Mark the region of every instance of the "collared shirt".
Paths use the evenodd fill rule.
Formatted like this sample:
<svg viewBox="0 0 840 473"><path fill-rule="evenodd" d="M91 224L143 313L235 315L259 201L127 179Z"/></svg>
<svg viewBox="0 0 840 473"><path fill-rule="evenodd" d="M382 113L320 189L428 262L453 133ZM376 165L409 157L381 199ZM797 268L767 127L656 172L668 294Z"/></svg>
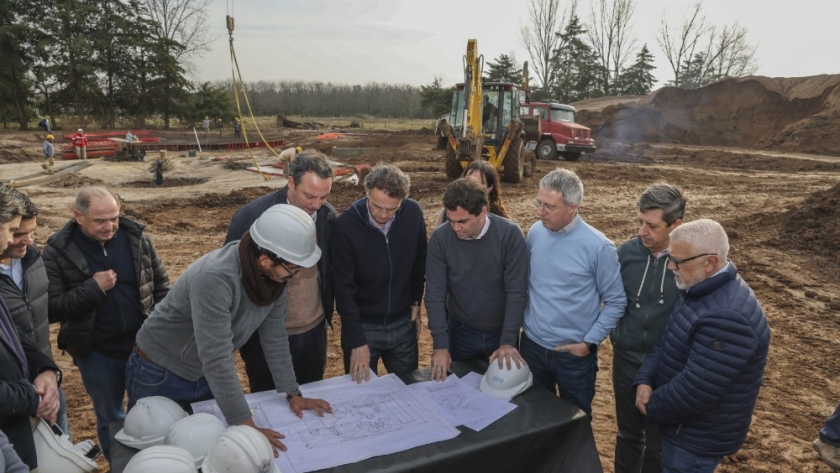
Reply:
<svg viewBox="0 0 840 473"><path fill-rule="evenodd" d="M387 235L396 217L396 213L390 217L385 223L384 226L375 221L372 215L368 205L368 210L369 222L374 226L380 230L383 234Z"/></svg>
<svg viewBox="0 0 840 473"><path fill-rule="evenodd" d="M479 240L486 235L487 232L490 226L490 218L485 217L485 223L481 231L477 237L473 238L468 238L465 240Z"/></svg>
<svg viewBox="0 0 840 473"><path fill-rule="evenodd" d="M21 259L15 258L11 258L11 265L7 265L0 263L0 273L10 277L18 288L18 289L23 290L23 272L22 263Z"/></svg>
<svg viewBox="0 0 840 473"><path fill-rule="evenodd" d="M570 223L555 233L568 233L570 232L577 226L581 219L578 213L576 213L575 216Z"/></svg>

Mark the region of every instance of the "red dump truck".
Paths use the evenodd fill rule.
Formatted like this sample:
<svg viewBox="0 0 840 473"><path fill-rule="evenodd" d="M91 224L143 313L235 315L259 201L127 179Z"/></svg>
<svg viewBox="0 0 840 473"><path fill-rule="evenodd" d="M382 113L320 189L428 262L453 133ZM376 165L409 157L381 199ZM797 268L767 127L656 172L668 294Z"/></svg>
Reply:
<svg viewBox="0 0 840 473"><path fill-rule="evenodd" d="M541 135L538 141L531 141L526 144L526 148L534 150L538 159L555 160L561 156L568 161L578 161L583 154L592 153L596 150L595 142L592 138L590 129L575 122L576 114L575 108L571 106L554 102L543 103L533 102L520 104L520 116L540 116Z"/></svg>

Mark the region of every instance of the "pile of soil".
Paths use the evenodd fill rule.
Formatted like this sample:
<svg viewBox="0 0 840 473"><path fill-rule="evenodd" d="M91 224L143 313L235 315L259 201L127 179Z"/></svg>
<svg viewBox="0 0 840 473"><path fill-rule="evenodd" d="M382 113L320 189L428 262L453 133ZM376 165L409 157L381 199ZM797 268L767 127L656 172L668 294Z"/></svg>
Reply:
<svg viewBox="0 0 840 473"><path fill-rule="evenodd" d="M835 133L840 126L840 75L822 75L802 78L782 78L752 77L725 79L705 87L693 90L665 87L642 99L601 107L597 103L581 103L578 121L592 128L595 140L615 140L623 142L642 142L689 144L790 151L819 154L837 154L840 150L840 134Z"/></svg>
<svg viewBox="0 0 840 473"><path fill-rule="evenodd" d="M817 191L803 201L802 204L782 214L780 221L780 235L776 243L780 245L793 245L798 248L824 257L835 262L840 262L840 183L828 189Z"/></svg>

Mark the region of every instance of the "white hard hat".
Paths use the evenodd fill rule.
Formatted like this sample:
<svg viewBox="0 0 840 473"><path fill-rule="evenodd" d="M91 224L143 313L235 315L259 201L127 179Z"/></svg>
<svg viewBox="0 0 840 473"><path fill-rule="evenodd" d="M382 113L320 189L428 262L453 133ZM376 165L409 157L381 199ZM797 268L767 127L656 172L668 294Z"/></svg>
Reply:
<svg viewBox="0 0 840 473"><path fill-rule="evenodd" d="M183 448L189 452L194 459L196 468L200 467L201 463L217 438L223 434L227 426L215 416L205 413L198 413L182 419L172 425L166 437L166 444Z"/></svg>
<svg viewBox="0 0 840 473"><path fill-rule="evenodd" d="M249 473L281 473L279 467L275 464L273 449L267 438L257 429L243 425L231 426L215 441L203 462L201 468L202 473L219 473L226 472Z"/></svg>
<svg viewBox="0 0 840 473"><path fill-rule="evenodd" d="M80 133L84 131L82 130L84 129L80 128L76 131Z"/></svg>
<svg viewBox="0 0 840 473"><path fill-rule="evenodd" d="M525 362L521 362L521 367L517 367L515 362L511 362L511 368L508 369L505 362L502 363L503 367L499 368L497 361L490 364L481 381L480 386L481 391L494 397L508 399L513 397L529 388L533 383L533 377L528 366Z"/></svg>
<svg viewBox="0 0 840 473"><path fill-rule="evenodd" d="M55 472L68 473L90 473L97 469L97 463L93 460L98 454L98 447L90 442L84 442L74 445L66 434L56 432L42 419L32 417L31 419L38 466L33 472L51 473ZM92 447L97 447L96 451L92 453Z"/></svg>
<svg viewBox="0 0 840 473"><path fill-rule="evenodd" d="M317 244L315 225L311 217L299 208L288 204L277 204L268 209L250 226L250 235L254 242L262 248L270 251L280 258L290 263L307 268L314 266L318 261L321 255L321 251Z"/></svg>
<svg viewBox="0 0 840 473"><path fill-rule="evenodd" d="M143 450L132 457L123 471L125 473L198 473L192 456L189 452L182 448L168 445L157 445Z"/></svg>
<svg viewBox="0 0 840 473"><path fill-rule="evenodd" d="M114 437L126 446L142 449L156 445L162 445L171 426L177 421L187 417L187 413L175 402L167 398L158 395L139 399L135 405L127 414L124 423L124 427Z"/></svg>

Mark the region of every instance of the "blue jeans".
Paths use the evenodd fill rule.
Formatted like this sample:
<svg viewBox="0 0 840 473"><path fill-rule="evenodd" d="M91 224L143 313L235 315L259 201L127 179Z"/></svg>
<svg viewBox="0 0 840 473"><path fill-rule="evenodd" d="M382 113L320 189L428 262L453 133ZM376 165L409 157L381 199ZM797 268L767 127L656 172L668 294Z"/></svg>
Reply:
<svg viewBox="0 0 840 473"><path fill-rule="evenodd" d="M840 446L840 406L839 404L833 415L828 418L825 423L823 429L820 430L820 440L824 443L834 446Z"/></svg>
<svg viewBox="0 0 840 473"><path fill-rule="evenodd" d="M559 351L544 348L532 340L523 332L521 336L521 346L520 353L528 364L533 376L534 381L554 393L559 388L560 397L571 404L580 408L591 418L591 404L594 397L596 376L598 370L597 361L597 351L582 357L577 356L567 351Z"/></svg>
<svg viewBox="0 0 840 473"><path fill-rule="evenodd" d="M111 422L125 420L125 411L123 406L125 394L125 373L127 360L106 355L94 350L90 356L84 358L80 357L74 358L74 363L78 368L86 390L92 400L97 422L97 434L101 448L106 458L110 461L110 447L109 426Z"/></svg>
<svg viewBox="0 0 840 473"><path fill-rule="evenodd" d="M370 367L373 372L377 372L378 363L381 358L385 367L388 372L397 374L418 369L418 350L416 324L408 317L404 317L389 324L377 324L363 323L363 330L366 342L370 352ZM351 350L343 350L345 373L349 373Z"/></svg>
<svg viewBox="0 0 840 473"><path fill-rule="evenodd" d="M176 402L186 411L192 413L190 403L212 399L213 395L204 376L195 381L189 381L162 367L139 356L135 349L128 361L125 377L125 388L128 394L128 406L129 410L136 404L137 400L151 396L160 396L168 398Z"/></svg>
<svg viewBox="0 0 840 473"><path fill-rule="evenodd" d="M483 332L475 329L456 321L450 317L448 321L449 350L452 361L465 361L474 358L482 358L486 361L492 353L496 351L500 346L501 330L493 332Z"/></svg>
<svg viewBox="0 0 840 473"><path fill-rule="evenodd" d="M723 457L713 457L701 456L686 450L670 442L667 438L663 437L661 442L662 444L662 473L712 473Z"/></svg>

